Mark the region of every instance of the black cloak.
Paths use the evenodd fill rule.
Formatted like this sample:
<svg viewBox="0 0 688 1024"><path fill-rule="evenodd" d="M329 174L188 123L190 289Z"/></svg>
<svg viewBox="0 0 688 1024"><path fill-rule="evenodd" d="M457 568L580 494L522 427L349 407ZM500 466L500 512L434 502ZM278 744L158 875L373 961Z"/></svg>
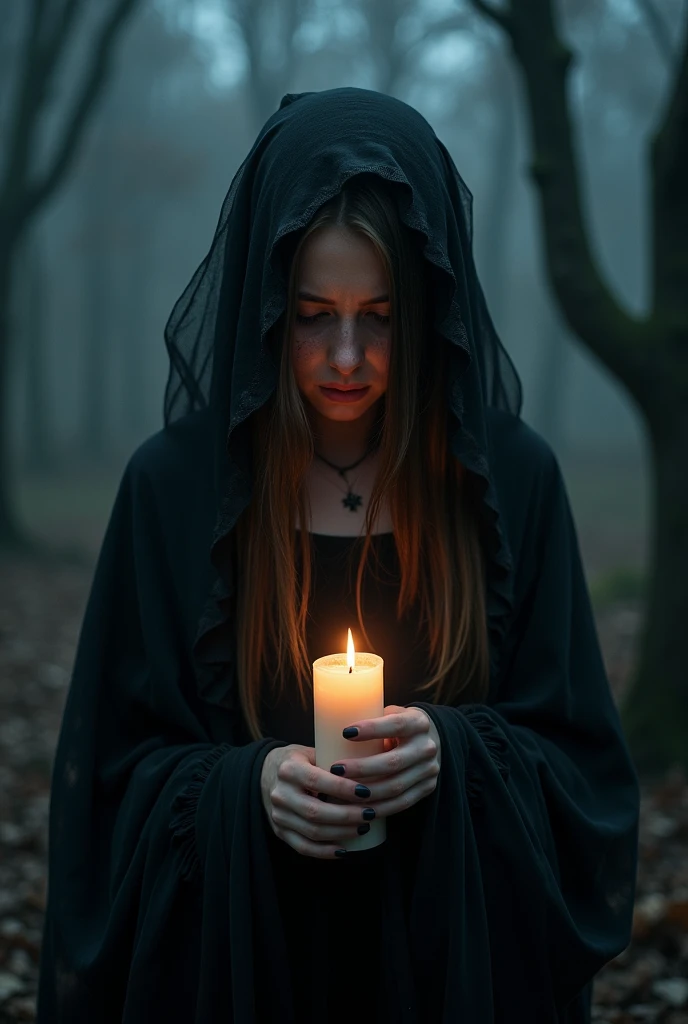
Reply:
<svg viewBox="0 0 688 1024"><path fill-rule="evenodd" d="M40 971L38 1024L293 1022L291 982L259 785L264 756L281 740L249 740L234 681L232 527L252 496L248 419L276 388L277 365L266 336L286 310L284 245L352 175L375 174L389 184L402 221L422 250L432 291L432 344L450 346L450 446L478 488L484 533L491 672L488 700L454 707L413 701L432 717L442 741L442 766L435 792L411 810L389 818L384 857L386 1019L396 1022L575 1024L590 1019L591 979L629 943L636 873L639 788L602 663L566 490L556 459L544 441L520 420L520 385L487 313L471 255L471 198L447 151L422 116L404 103L371 91L350 88L285 96L232 181L211 249L172 313L165 335L172 365L165 401L165 427L133 453L121 482L91 587L53 769L47 907ZM312 862L336 874L341 862ZM352 1005L351 1016L365 1021L365 1007Z"/></svg>

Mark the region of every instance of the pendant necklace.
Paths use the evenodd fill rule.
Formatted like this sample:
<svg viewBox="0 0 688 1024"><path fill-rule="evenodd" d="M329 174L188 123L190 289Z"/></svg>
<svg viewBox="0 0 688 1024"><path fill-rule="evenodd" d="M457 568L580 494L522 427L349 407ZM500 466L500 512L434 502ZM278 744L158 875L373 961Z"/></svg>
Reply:
<svg viewBox="0 0 688 1024"><path fill-rule="evenodd" d="M316 452L314 454L323 462L338 473L344 481L347 487L347 492L345 497L341 499L344 506L351 512L356 512L362 504L362 496L353 492L352 487L346 475L349 472L358 466L370 455L374 448L370 447L360 459L348 466L344 467L340 467L332 463Z"/></svg>

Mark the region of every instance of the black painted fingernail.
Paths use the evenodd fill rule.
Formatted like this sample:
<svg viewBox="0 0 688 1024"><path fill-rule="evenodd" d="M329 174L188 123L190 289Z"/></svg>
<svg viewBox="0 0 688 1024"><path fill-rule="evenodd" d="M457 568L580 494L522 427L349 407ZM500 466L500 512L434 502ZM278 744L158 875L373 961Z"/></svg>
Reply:
<svg viewBox="0 0 688 1024"><path fill-rule="evenodd" d="M362 824L357 827L358 834L362 835L367 833L370 829L370 824Z"/></svg>
<svg viewBox="0 0 688 1024"><path fill-rule="evenodd" d="M362 813L363 819L369 821L375 818L375 810L371 808L365 808Z"/></svg>
<svg viewBox="0 0 688 1024"><path fill-rule="evenodd" d="M342 857L340 856L345 856L347 852L345 849L339 849L335 851L335 856Z"/></svg>
<svg viewBox="0 0 688 1024"><path fill-rule="evenodd" d="M357 736L359 731L357 727L348 727L343 730L342 734L344 738L349 739L353 738Z"/></svg>
<svg viewBox="0 0 688 1024"><path fill-rule="evenodd" d="M369 788L361 784L357 784L355 788L355 795L360 798L366 798L370 797L371 793Z"/></svg>
<svg viewBox="0 0 688 1024"><path fill-rule="evenodd" d="M336 764L331 766L330 773L340 776L345 774L345 766L340 764Z"/></svg>
<svg viewBox="0 0 688 1024"><path fill-rule="evenodd" d="M318 797L321 801L326 802L327 802L328 798L328 794L318 793Z"/></svg>

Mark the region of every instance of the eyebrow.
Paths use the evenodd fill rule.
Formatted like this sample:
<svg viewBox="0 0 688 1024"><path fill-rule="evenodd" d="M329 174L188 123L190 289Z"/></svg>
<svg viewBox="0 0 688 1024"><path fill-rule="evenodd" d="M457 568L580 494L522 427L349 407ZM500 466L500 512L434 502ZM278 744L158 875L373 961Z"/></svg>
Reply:
<svg viewBox="0 0 688 1024"><path fill-rule="evenodd" d="M299 291L299 299L330 305L335 305L336 303L332 300L317 296L311 293L304 291ZM389 301L389 296L386 294L368 299L360 303L360 305L367 305L381 303Z"/></svg>

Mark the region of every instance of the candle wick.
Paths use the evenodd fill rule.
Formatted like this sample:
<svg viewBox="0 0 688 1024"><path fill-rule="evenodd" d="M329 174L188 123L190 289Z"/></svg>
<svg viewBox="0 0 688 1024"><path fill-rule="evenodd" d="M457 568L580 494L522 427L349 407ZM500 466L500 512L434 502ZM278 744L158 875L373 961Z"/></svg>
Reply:
<svg viewBox="0 0 688 1024"><path fill-rule="evenodd" d="M349 670L349 674L351 674L353 670L353 668L354 667L350 666L348 672Z"/></svg>

